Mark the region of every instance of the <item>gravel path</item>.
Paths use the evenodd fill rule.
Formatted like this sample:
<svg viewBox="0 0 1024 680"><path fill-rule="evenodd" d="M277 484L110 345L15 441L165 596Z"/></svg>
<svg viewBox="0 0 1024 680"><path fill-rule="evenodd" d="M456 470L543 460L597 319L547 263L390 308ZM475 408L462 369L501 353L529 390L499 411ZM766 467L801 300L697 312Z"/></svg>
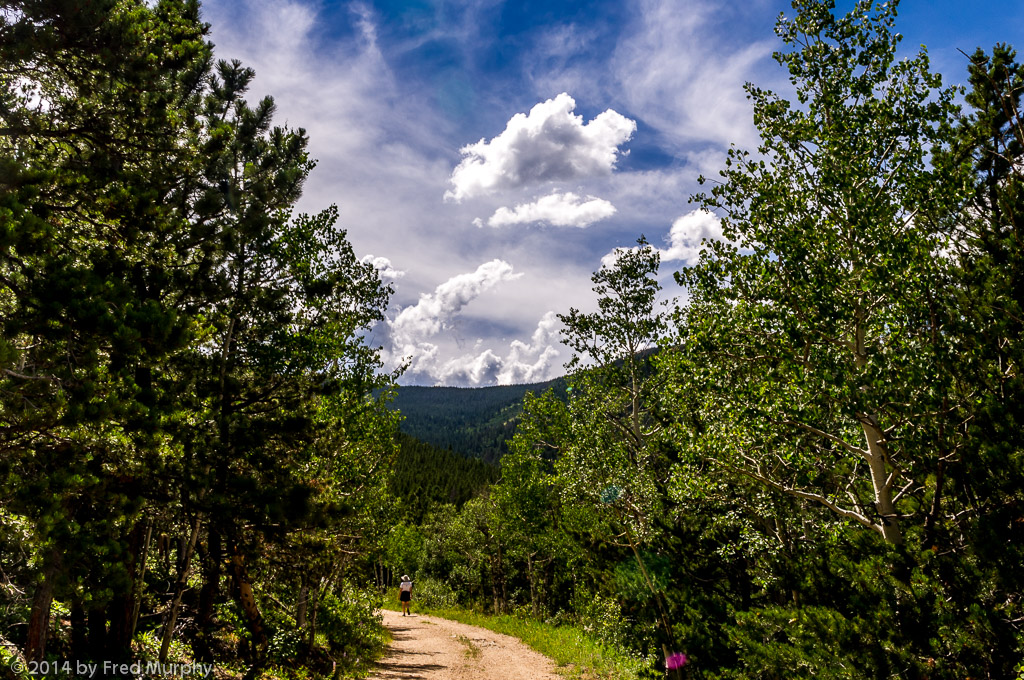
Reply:
<svg viewBox="0 0 1024 680"><path fill-rule="evenodd" d="M386 654L378 663L371 680L413 679L440 680L564 680L555 671L555 662L528 647L517 639L480 628L435 617L418 615L403 617L400 612L383 610L384 623L392 633L394 639Z"/></svg>

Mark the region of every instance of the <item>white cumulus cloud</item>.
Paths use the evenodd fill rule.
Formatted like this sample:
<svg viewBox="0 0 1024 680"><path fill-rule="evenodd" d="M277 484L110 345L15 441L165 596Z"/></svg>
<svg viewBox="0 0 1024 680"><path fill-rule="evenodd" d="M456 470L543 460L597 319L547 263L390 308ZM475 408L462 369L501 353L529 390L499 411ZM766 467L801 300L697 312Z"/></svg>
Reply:
<svg viewBox="0 0 1024 680"><path fill-rule="evenodd" d="M495 259L480 265L474 272L456 275L438 286L432 293L421 294L417 304L402 309L390 324L393 337L398 345L416 344L420 340L436 334L446 327L452 318L466 306L484 292L501 282L519 278L521 274L514 273L512 265L500 259Z"/></svg>
<svg viewBox="0 0 1024 680"><path fill-rule="evenodd" d="M503 360L491 350L488 349L478 355L461 357L449 360L437 373L439 384L453 384L475 386L494 384L502 367Z"/></svg>
<svg viewBox="0 0 1024 680"><path fill-rule="evenodd" d="M549 311L541 318L529 344L514 339L496 380L500 384L518 384L542 381L551 377L554 359L560 354L556 346L558 342L558 328L559 322L554 311Z"/></svg>
<svg viewBox="0 0 1024 680"><path fill-rule="evenodd" d="M460 150L464 158L453 171L450 180L453 187L445 193L445 199L458 201L502 189L511 189L549 181L565 181L610 173L615 166L619 146L629 140L636 129L636 123L609 108L584 125L582 116L572 114L576 105L574 98L563 92L556 97L534 106L528 114L518 113L511 118L502 133L488 142L483 139Z"/></svg>
<svg viewBox="0 0 1024 680"><path fill-rule="evenodd" d="M724 240L721 223L718 217L700 208L676 219L671 228L669 238L670 246L666 249L660 250L662 261L680 261L686 263L690 263L696 260L703 248L702 240Z"/></svg>
<svg viewBox="0 0 1024 680"><path fill-rule="evenodd" d="M406 272L395 268L387 257L376 257L370 254L362 258L361 262L371 264L378 272L381 278L394 280L405 276Z"/></svg>
<svg viewBox="0 0 1024 680"><path fill-rule="evenodd" d="M450 359L442 363L436 362L431 366L421 363L416 366L421 372L427 369L439 384L455 384L467 386L479 386L491 384L520 384L544 381L554 377L556 367L555 360L560 354L557 348L558 320L554 311L547 311L540 320L528 344L519 340L512 340L504 357L489 348L475 354L468 354Z"/></svg>
<svg viewBox="0 0 1024 680"><path fill-rule="evenodd" d="M591 196L584 198L570 192L560 193L556 191L531 203L517 205L512 209L501 207L489 218L487 224L492 227L503 227L512 225L544 222L554 226L563 226L583 228L615 214L616 209L609 201Z"/></svg>
<svg viewBox="0 0 1024 680"><path fill-rule="evenodd" d="M673 223L668 237L669 247L657 249L662 262L680 262L687 264L694 262L699 256L704 247L703 240L716 241L725 240L719 218L707 211L697 209L677 218ZM636 248L616 248L601 259L602 266L609 267L613 266L620 254Z"/></svg>

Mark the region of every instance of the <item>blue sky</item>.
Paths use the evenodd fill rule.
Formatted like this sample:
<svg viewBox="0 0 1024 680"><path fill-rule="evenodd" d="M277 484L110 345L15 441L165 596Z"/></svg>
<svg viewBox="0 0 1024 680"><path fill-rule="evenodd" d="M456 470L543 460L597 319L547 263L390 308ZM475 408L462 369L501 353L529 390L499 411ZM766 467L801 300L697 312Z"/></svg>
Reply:
<svg viewBox="0 0 1024 680"><path fill-rule="evenodd" d="M430 0L335 2L304 0L207 0L203 5L218 58L238 58L257 71L252 95L275 97L280 122L309 131L312 156L318 160L299 208L309 213L335 203L356 252L374 262L396 290L387 319L370 336L391 365L409 361L403 383L469 385L538 381L561 374L570 354L559 344L556 314L594 306L589 277L615 247L631 245L641 233L662 250L664 285L674 295L671 273L697 254L700 239L719 236L717 221L688 204L699 174L716 175L730 142L749 149L757 144L743 82L786 91L786 77L770 56L780 45L772 30L779 12L793 13L788 2L689 0L577 1ZM927 44L933 67L950 83L965 83L965 53L1002 41L1024 46L1024 2L1003 0L981 3L903 0L897 23L907 55Z"/></svg>

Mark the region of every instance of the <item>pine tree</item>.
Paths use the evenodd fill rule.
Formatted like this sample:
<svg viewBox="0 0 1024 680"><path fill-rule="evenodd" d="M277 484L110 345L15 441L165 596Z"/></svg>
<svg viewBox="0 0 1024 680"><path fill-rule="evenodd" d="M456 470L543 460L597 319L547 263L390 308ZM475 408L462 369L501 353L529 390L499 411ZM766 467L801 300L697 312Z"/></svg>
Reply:
<svg viewBox="0 0 1024 680"><path fill-rule="evenodd" d="M312 216L290 214L309 169L305 133L272 127L273 101L251 107L241 98L254 74L237 63L219 64L214 76L197 2L115 0L100 2L26 2L5 10L0 36L0 145L0 488L5 536L25 532L20 546L34 558L15 577L33 596L25 647L28 658L42 658L53 599L70 603L73 649L97 659L128 658L144 595L164 609L164 657L197 552L207 567L196 618L204 631L220 594L221 567L225 557L252 639L253 675L265 663L265 634L258 602L263 555L336 574L339 555L366 550L361 532L375 510L393 451L394 417L382 405L392 378L362 339L366 327L380 319L390 291L354 254L332 208ZM178 585L170 597L147 591L147 560L156 542L163 556L170 554L166 534L184 524L175 566L160 567Z"/></svg>
<svg viewBox="0 0 1024 680"><path fill-rule="evenodd" d="M151 9L140 3L25 2L5 9L0 38L2 124L0 174L0 431L2 498L9 511L31 518L42 573L35 591L26 650L31 659L43 655L50 602L56 592L78 609L89 607L106 639L94 641L117 655L127 654L139 545L132 524L145 496L149 472L145 467L163 447L158 424L167 414L157 402L150 378L165 357L189 341L189 319L165 299L165 281L176 267L183 213L162 200L182 182L192 149L181 144L197 114L196 95L210 54L195 2L164 2Z"/></svg>

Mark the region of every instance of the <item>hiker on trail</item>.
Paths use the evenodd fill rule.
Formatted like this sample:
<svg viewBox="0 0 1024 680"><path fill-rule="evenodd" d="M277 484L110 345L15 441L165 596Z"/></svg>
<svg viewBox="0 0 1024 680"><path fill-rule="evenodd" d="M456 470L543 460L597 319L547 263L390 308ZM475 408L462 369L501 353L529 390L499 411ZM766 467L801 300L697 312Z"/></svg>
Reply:
<svg viewBox="0 0 1024 680"><path fill-rule="evenodd" d="M413 585L408 575L403 575L401 584L400 585L400 600L402 607L403 616L411 615L410 606L412 585Z"/></svg>

